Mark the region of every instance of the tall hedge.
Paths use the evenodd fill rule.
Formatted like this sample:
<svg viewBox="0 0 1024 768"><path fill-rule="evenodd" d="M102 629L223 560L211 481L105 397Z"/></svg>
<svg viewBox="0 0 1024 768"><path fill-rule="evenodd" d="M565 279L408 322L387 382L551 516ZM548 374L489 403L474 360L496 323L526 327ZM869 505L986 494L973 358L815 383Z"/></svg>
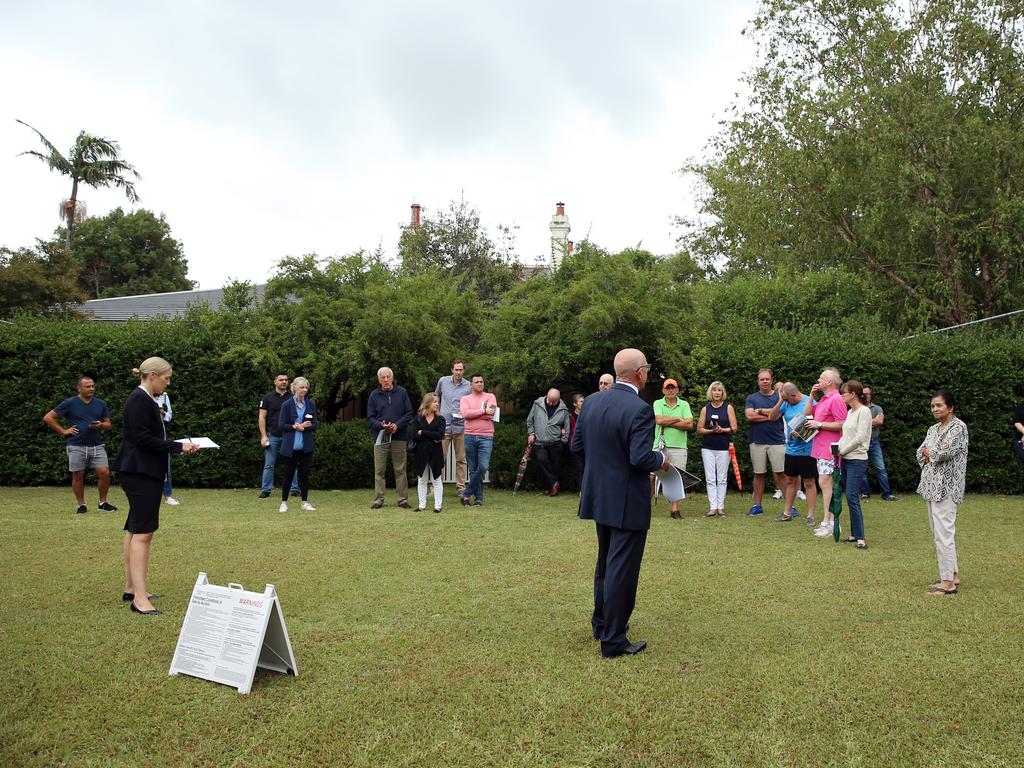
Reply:
<svg viewBox="0 0 1024 768"><path fill-rule="evenodd" d="M111 457L118 447L122 404L136 382L129 371L146 357L157 353L174 364L172 436L209 435L223 448L174 461L175 485L209 487L257 487L263 461L255 422L259 398L269 387L272 373L265 361L238 354L236 334L252 331L241 326L219 323L208 315L197 314L185 319L118 324L25 318L0 327L0 398L6 413L0 421L0 485L63 484L67 476L63 440L42 423L41 416L74 391L74 380L83 372L96 378L97 395L109 403L115 426L105 437ZM682 358L681 370L666 369L660 360L653 359L655 374L682 378L683 394L697 412L705 400L704 392L711 380L722 379L739 414L746 395L755 390L758 367L772 366L779 379L792 379L806 392L825 365L837 365L843 376L871 384L887 416L881 440L895 489L912 491L919 476L913 453L932 421L928 408L929 395L937 387L951 388L960 400L959 413L971 430L968 486L977 491L1021 491L1024 473L1012 453L1010 415L1014 404L1024 398L1024 340L1018 335L974 331L902 341L877 326L820 326L797 331L754 327L747 323L715 321L686 332L691 341ZM317 488L358 488L372 485L372 454L369 432L363 420L322 425L311 480ZM491 475L495 485L511 485L525 441L525 411L508 410L497 430ZM750 478L743 420L736 442L745 477ZM690 470L700 475L699 439L690 435ZM503 391L501 396L524 405L541 393ZM531 465L526 486L536 486L540 477ZM656 378L644 397L660 397ZM287 349L273 354L289 368ZM448 372L446 362L438 360L438 375Z"/></svg>

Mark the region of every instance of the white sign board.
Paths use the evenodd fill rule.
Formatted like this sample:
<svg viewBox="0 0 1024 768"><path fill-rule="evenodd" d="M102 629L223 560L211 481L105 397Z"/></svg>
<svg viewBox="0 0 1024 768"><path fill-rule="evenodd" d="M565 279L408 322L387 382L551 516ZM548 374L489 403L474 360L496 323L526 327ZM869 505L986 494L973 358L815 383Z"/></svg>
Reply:
<svg viewBox="0 0 1024 768"><path fill-rule="evenodd" d="M225 587L208 584L206 573L200 573L195 584L169 671L169 675L186 674L237 688L240 693L249 693L257 666L297 676L297 667L285 624L282 608L273 585L267 584L264 593L248 592L236 583Z"/></svg>

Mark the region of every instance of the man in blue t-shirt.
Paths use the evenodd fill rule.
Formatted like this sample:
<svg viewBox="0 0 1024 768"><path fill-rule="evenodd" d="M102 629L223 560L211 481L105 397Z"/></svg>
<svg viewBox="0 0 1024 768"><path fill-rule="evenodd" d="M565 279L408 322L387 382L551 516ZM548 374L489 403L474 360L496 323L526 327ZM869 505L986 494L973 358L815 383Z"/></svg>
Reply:
<svg viewBox="0 0 1024 768"><path fill-rule="evenodd" d="M77 396L66 399L44 416L43 421L55 431L68 439L66 447L73 493L77 502L77 513L81 514L87 511L84 496L84 482L86 470L90 467L96 470L99 499L98 509L106 511L116 511L116 507L107 501L110 478L108 460L100 430L109 430L111 426L109 411L105 402L101 399L94 397L95 383L91 377L81 376L76 384ZM61 416L71 424L65 429L58 421Z"/></svg>
<svg viewBox="0 0 1024 768"><path fill-rule="evenodd" d="M778 410L772 417L771 411L780 401L778 386L773 386L773 374L770 368L761 368L758 373L758 391L747 397L745 403L745 417L749 424L748 441L754 476L753 485L753 506L747 514L751 516L763 513L762 501L769 461L775 478L776 488L783 489L786 484L784 475L785 437Z"/></svg>
<svg viewBox="0 0 1024 768"><path fill-rule="evenodd" d="M811 455L812 441L803 439L795 432L806 422L805 406L810 397L800 392L793 382L785 382L780 389L781 398L770 413L778 413L787 438L785 454L785 464L784 511L772 521L777 522L788 522L796 517L795 499L802 480L808 504L807 523L813 527L814 521L814 512L817 500L817 468L816 461Z"/></svg>

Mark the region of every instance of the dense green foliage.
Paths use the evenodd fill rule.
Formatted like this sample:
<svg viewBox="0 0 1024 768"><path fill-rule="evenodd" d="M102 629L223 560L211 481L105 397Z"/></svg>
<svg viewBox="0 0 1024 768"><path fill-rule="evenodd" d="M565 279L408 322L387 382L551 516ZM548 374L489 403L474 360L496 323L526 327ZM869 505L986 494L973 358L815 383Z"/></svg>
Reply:
<svg viewBox="0 0 1024 768"><path fill-rule="evenodd" d="M744 96L709 147L709 156L686 167L701 182L702 221L691 222L683 242L692 253L717 267L770 274L784 268L810 270L839 265L870 280L875 293L885 299L874 308L891 325L905 330L960 322L1021 308L1024 303L1024 109L1024 43L1020 34L1021 7L1018 0L930 0L910 4L893 0L764 0L749 30L758 44L759 62L745 81Z"/></svg>
<svg viewBox="0 0 1024 768"><path fill-rule="evenodd" d="M585 245L555 273L518 284L495 309L486 312L436 274L402 275L361 254L324 263L310 257L285 262L263 305L252 307L243 284L232 288L231 310L216 313L198 309L181 320L114 324L21 317L6 327L0 343L0 401L19 404L15 418L0 421L0 485L60 483L66 472L60 438L41 424L40 416L70 394L80 372L96 377L98 396L108 401L115 421L107 446L116 451L121 407L132 385L129 370L150 354L160 354L175 364L173 435L208 434L223 446L175 469L176 484L216 487L256 486L262 462L256 427L256 407L277 368L309 377L324 420L312 477L317 487L350 488L369 486L371 475L370 435L363 421L336 422L347 403L374 388L376 368L389 364L415 401L449 370L453 357L465 359L469 371L481 370L505 406L491 466L494 484L511 484L525 441L524 416L529 403L550 386L589 395L617 349L634 345L644 349L654 366L647 400L660 396L659 381L670 375L680 380L683 394L697 412L711 380L722 379L738 412L754 387L758 367L768 366L806 391L824 366L837 365L843 376L872 384L887 415L883 444L896 488L913 489L918 475L913 453L931 420L926 404L933 389L947 386L961 398L960 412L971 428L970 487L985 490L1019 490L1022 472L1010 452L1010 411L1024 393L1017 371L1024 367L1024 339L1016 329L1003 334L980 329L901 340L864 311L855 311L857 291L847 297L841 280L820 274L806 277L806 291L793 290L795 277L778 282L733 280L734 290L698 280L680 259L658 260L641 252L606 253ZM813 311L808 295L828 310L819 325L799 321ZM699 439L691 436L690 470L700 474ZM749 473L743 424L736 441L746 477Z"/></svg>
<svg viewBox="0 0 1024 768"><path fill-rule="evenodd" d="M35 249L25 248L11 249L0 246L0 317L8 317L20 312L43 313L58 313L64 311L67 306L86 299L78 284L78 272L73 259L62 244L55 248L51 244L40 242Z"/></svg>

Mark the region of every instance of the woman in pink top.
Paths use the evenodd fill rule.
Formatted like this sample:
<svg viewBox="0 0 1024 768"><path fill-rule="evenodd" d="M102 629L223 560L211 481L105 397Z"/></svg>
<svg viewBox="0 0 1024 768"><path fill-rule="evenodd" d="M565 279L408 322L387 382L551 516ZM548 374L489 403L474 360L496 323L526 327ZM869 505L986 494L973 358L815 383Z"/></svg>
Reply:
<svg viewBox="0 0 1024 768"><path fill-rule="evenodd" d="M481 374L474 374L471 378L471 393L460 399L460 414L465 424L465 445L468 468L470 477L460 499L464 506L482 506L483 496L483 479L488 470L493 446L494 425L493 420L497 409L495 395L484 392L484 380Z"/></svg>
<svg viewBox="0 0 1024 768"><path fill-rule="evenodd" d="M822 492L823 511L822 522L814 532L814 536L823 537L832 534L833 516L830 510L833 486L832 476L835 466L832 456L831 447L833 443L838 443L843 423L846 419L848 410L839 391L842 381L838 369L828 368L821 373L817 382L812 386L809 399L805 407L805 414L812 417L809 426L818 431L813 439L811 455L817 460L818 482Z"/></svg>

